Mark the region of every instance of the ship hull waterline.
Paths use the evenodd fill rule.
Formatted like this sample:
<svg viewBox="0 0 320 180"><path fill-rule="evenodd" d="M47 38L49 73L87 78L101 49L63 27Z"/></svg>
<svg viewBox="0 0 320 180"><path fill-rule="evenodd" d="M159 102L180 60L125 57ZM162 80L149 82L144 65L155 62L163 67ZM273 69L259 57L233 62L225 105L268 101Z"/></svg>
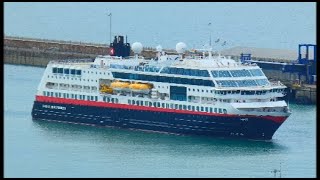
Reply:
<svg viewBox="0 0 320 180"><path fill-rule="evenodd" d="M33 120L47 120L97 126L108 127L113 127L136 130L166 133L184 135L199 135L217 137L237 138L259 140L270 140L276 131L288 117L272 117L241 115L233 115L205 113L199 113L176 110L167 110L160 108L154 108L139 106L90 101L78 100L58 100L61 98L54 98L46 97L44 98L38 97L34 102L32 113Z"/></svg>

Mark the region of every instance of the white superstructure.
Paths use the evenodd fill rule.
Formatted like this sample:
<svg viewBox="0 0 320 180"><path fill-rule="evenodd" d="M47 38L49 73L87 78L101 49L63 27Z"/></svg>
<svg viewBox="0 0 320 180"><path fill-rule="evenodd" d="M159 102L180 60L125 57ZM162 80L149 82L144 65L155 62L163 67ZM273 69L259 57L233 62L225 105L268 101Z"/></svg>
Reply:
<svg viewBox="0 0 320 180"><path fill-rule="evenodd" d="M48 64L44 75L38 88L37 95L42 96L48 96L61 98L103 102L110 102L118 104L123 104L179 110L184 110L192 112L200 112L242 115L281 116L288 116L290 113L285 101L280 99L285 95L285 86L279 82L273 83L269 82L261 69L255 64L242 64L228 57L222 56L213 56L211 52L204 52L202 56L193 55L185 58L182 52L186 48L184 43L177 44L177 49L180 55L167 55L163 52L161 47L157 48L159 52L155 59L148 60L137 55L140 53L141 43L136 43L135 48L137 52L134 57L125 58L110 56L99 56L93 61L77 60L79 61L52 61Z"/></svg>

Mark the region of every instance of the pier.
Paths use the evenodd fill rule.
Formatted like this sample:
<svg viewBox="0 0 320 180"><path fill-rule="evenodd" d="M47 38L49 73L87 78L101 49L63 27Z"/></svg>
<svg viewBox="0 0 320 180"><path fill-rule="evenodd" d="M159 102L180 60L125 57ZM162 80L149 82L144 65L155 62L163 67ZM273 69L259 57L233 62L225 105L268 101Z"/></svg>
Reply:
<svg viewBox="0 0 320 180"><path fill-rule="evenodd" d="M316 54L306 49L306 54L311 54L310 57L301 56L300 45L298 54L296 51L259 48L237 47L221 51L221 55L230 56L233 58L258 64L266 75L271 81L282 81L288 88L288 93L287 97L291 100L295 100L297 103L312 104L316 104ZM35 66L42 67L46 67L49 61L54 60L77 59L94 59L96 56L109 54L110 48L108 44L102 44L81 42L65 41L42 39L18 37L4 36L4 63L11 64ZM157 52L155 48L144 47L142 53L145 58L154 58ZM176 54L176 50L164 49L167 54ZM133 55L132 51L129 55Z"/></svg>

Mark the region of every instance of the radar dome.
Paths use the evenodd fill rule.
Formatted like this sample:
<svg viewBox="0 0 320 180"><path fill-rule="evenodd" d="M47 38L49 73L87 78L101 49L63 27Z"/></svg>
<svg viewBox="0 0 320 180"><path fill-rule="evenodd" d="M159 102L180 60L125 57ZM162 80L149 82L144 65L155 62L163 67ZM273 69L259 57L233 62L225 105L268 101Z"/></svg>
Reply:
<svg viewBox="0 0 320 180"><path fill-rule="evenodd" d="M162 51L162 47L163 46L159 45L156 47L156 51L161 52Z"/></svg>
<svg viewBox="0 0 320 180"><path fill-rule="evenodd" d="M138 54L142 52L143 47L141 43L140 42L136 42L132 44L132 51L136 54Z"/></svg>
<svg viewBox="0 0 320 180"><path fill-rule="evenodd" d="M180 54L184 53L186 51L186 47L187 47L185 43L181 42L180 42L176 44L176 51Z"/></svg>

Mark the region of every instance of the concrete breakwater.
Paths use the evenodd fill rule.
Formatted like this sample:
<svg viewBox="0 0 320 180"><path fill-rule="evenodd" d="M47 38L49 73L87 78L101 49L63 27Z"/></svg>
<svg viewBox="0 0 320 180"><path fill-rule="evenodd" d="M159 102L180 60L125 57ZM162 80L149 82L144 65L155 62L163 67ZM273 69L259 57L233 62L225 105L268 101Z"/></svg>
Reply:
<svg viewBox="0 0 320 180"><path fill-rule="evenodd" d="M106 55L109 51L109 46L105 44L86 43L80 42L62 41L30 38L12 37L6 36L4 39L4 63L11 64L26 65L42 67L46 67L49 61L54 60L79 59L93 59L99 55ZM307 86L303 86L296 88L292 86L298 75L297 73L285 73L278 69L272 70L267 70L263 69L263 70L267 77L274 81L282 81L288 88L288 96L291 100L295 100L299 103L316 103L316 85ZM156 56L156 52L154 48L145 47L142 52L142 56L146 58L153 58ZM283 61L283 59L279 59L272 57L269 59L263 56L263 60L268 61ZM168 54L177 54L174 50L165 49L164 51ZM228 54L234 58L238 58L235 54ZM130 55L134 55L132 51ZM224 52L221 53L228 56Z"/></svg>
<svg viewBox="0 0 320 180"><path fill-rule="evenodd" d="M4 38L4 62L10 64L18 64L38 66L45 67L47 63L51 60L75 59L80 58L94 58L99 55L104 55L109 54L109 46L105 44L87 43L80 42L62 41L42 39L29 38L17 37L10 37L8 36ZM156 52L154 48L144 47L142 54L145 58L152 58L156 56ZM172 50L165 50L167 54L177 54ZM133 55L133 52L130 53Z"/></svg>

